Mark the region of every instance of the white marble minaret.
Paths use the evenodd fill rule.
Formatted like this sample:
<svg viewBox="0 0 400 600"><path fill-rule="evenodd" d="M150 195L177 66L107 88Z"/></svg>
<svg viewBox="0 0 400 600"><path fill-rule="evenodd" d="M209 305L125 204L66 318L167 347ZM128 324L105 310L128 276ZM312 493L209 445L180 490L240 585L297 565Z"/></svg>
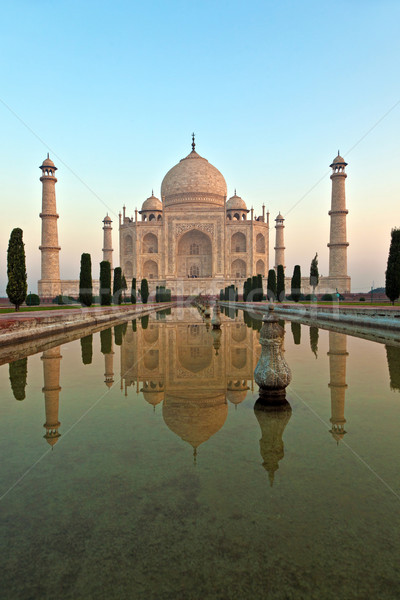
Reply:
<svg viewBox="0 0 400 600"><path fill-rule="evenodd" d="M55 176L56 167L47 154L47 157L39 168L43 171L40 180L42 183L42 211L40 214L42 221L42 228L41 245L39 248L41 251L41 278L38 283L38 292L40 297L49 297L53 298L61 293L60 271L59 264L59 252L57 219L55 187L57 180Z"/></svg>
<svg viewBox="0 0 400 600"><path fill-rule="evenodd" d="M347 248L349 244L347 241L346 224L346 219L348 212L346 208L345 183L347 176L344 168L348 165L338 153L330 166L333 171L331 175L332 185L331 210L329 212L331 220L330 226L329 259L329 271L330 285L332 290L336 289L340 292L350 292L351 283L347 273Z"/></svg>
<svg viewBox="0 0 400 600"><path fill-rule="evenodd" d="M103 229L104 233L103 240L103 261L108 261L110 264L111 270L113 270L113 262L112 255L113 251L112 244L112 222L111 218L107 214L103 221L104 224Z"/></svg>
<svg viewBox="0 0 400 600"><path fill-rule="evenodd" d="M280 212L275 220L276 224L275 226L276 230L276 234L275 255L275 271L280 264L285 268L285 258L284 254L285 250L284 241L284 219Z"/></svg>

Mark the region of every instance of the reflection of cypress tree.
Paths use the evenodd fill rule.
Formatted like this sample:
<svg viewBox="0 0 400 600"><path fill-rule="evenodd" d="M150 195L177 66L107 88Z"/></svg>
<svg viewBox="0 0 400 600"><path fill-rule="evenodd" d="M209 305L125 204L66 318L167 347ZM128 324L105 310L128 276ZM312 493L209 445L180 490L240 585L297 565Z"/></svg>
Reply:
<svg viewBox="0 0 400 600"><path fill-rule="evenodd" d="M258 331L260 331L262 326L262 321L259 319L252 319L252 326L253 330Z"/></svg>
<svg viewBox="0 0 400 600"><path fill-rule="evenodd" d="M385 345L386 350L390 381L390 389L400 391L400 347Z"/></svg>
<svg viewBox="0 0 400 600"><path fill-rule="evenodd" d="M103 354L107 354L111 353L112 347L112 329L111 328L104 330L100 331L101 351Z"/></svg>
<svg viewBox="0 0 400 600"><path fill-rule="evenodd" d="M301 324L299 323L291 322L291 328L293 336L294 344L296 345L300 345L301 341Z"/></svg>
<svg viewBox="0 0 400 600"><path fill-rule="evenodd" d="M137 331L137 323L135 318L133 321L132 319L132 331L135 332Z"/></svg>
<svg viewBox="0 0 400 600"><path fill-rule="evenodd" d="M141 318L141 325L143 330L146 329L147 329L149 320L149 315L146 315Z"/></svg>
<svg viewBox="0 0 400 600"><path fill-rule="evenodd" d="M244 322L248 328L252 329L252 323L251 318L247 311L243 311L243 316Z"/></svg>
<svg viewBox="0 0 400 600"><path fill-rule="evenodd" d="M311 325L309 329L310 337L310 344L311 350L314 354L317 359L318 348L318 346L319 332L318 327L312 326Z"/></svg>
<svg viewBox="0 0 400 600"><path fill-rule="evenodd" d="M278 322L280 326L284 329L285 329L285 324L286 324L285 320L279 320Z"/></svg>
<svg viewBox="0 0 400 600"><path fill-rule="evenodd" d="M20 401L25 399L25 388L27 384L27 357L17 360L13 362L9 363L9 377L13 394L15 399Z"/></svg>
<svg viewBox="0 0 400 600"><path fill-rule="evenodd" d="M123 337L125 336L127 329L127 322L125 321L122 325L122 333Z"/></svg>
<svg viewBox="0 0 400 600"><path fill-rule="evenodd" d="M92 347L93 335L87 335L89 336L82 337L80 341L81 345L81 350L82 362L85 366L92 363L93 348Z"/></svg>
<svg viewBox="0 0 400 600"><path fill-rule="evenodd" d="M116 345L120 346L122 345L123 333L123 325L121 324L119 324L114 326L114 340Z"/></svg>

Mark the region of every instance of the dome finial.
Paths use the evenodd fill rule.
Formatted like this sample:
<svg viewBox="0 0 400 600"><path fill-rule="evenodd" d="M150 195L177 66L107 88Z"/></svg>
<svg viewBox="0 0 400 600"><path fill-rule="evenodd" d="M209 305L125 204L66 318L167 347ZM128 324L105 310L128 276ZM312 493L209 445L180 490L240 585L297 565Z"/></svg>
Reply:
<svg viewBox="0 0 400 600"><path fill-rule="evenodd" d="M340 156L340 150L338 148L338 156Z"/></svg>
<svg viewBox="0 0 400 600"><path fill-rule="evenodd" d="M151 195L153 198L154 194L153 189L152 190Z"/></svg>
<svg viewBox="0 0 400 600"><path fill-rule="evenodd" d="M195 135L193 131L192 136L192 151L195 151Z"/></svg>
<svg viewBox="0 0 400 600"><path fill-rule="evenodd" d="M234 196L238 195L236 193L236 187L234 190Z"/></svg>

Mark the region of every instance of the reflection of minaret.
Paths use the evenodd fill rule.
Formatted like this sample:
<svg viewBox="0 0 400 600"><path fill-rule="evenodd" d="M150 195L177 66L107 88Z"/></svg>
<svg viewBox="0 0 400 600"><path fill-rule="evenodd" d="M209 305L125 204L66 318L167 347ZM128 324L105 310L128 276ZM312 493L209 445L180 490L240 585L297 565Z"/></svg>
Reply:
<svg viewBox="0 0 400 600"><path fill-rule="evenodd" d="M329 351L330 381L329 385L331 393L331 418L332 428L330 432L337 443L341 440L346 432L343 427L346 421L344 416L346 383L346 362L348 354L347 349L347 339L345 334L329 331Z"/></svg>
<svg viewBox="0 0 400 600"><path fill-rule="evenodd" d="M60 436L58 429L61 423L58 421L59 401L59 394L62 388L59 386L60 372L60 362L62 357L60 353L60 346L44 351L41 358L43 362L44 386L42 390L45 396L45 407L46 421L44 425L46 429L46 433L44 437L51 446L54 446Z"/></svg>
<svg viewBox="0 0 400 600"><path fill-rule="evenodd" d="M254 411L260 426L262 435L260 442L260 453L263 459L263 466L268 473L271 486L273 485L275 472L279 469L279 461L283 459L284 455L284 444L282 438L284 431L291 416L292 412L290 404L284 399L280 405L272 404L268 404L265 399L260 398L256 403L254 407Z"/></svg>
<svg viewBox="0 0 400 600"><path fill-rule="evenodd" d="M284 253L285 249L284 242L284 219L280 212L275 220L276 224L275 229L276 227L276 235L275 256L275 271L280 264L285 268L285 262Z"/></svg>
<svg viewBox="0 0 400 600"><path fill-rule="evenodd" d="M113 343L111 339L111 347L110 352L104 354L105 360L105 380L104 380L107 387L111 388L114 382L113 374L114 376L113 368L114 354L113 347Z"/></svg>

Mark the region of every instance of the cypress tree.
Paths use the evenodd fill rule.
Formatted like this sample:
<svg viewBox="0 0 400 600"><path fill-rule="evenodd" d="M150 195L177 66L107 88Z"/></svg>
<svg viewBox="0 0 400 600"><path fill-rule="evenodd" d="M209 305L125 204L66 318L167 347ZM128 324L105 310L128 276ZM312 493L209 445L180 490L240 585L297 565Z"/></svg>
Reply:
<svg viewBox="0 0 400 600"><path fill-rule="evenodd" d="M12 230L9 241L7 256L7 271L8 281L6 290L9 300L15 306L15 310L18 311L21 304L25 301L27 293L27 282L26 265L23 238L23 232L19 227Z"/></svg>
<svg viewBox="0 0 400 600"><path fill-rule="evenodd" d="M132 304L136 304L136 278L134 278L132 279L131 290L131 302Z"/></svg>
<svg viewBox="0 0 400 600"><path fill-rule="evenodd" d="M149 295L149 290L148 283L147 279L142 279L141 283L141 287L140 290L142 302L143 304L147 304L148 299Z"/></svg>
<svg viewBox="0 0 400 600"><path fill-rule="evenodd" d="M101 350L102 354L107 354L111 353L112 347L112 332L111 328L109 328L101 331L100 332Z"/></svg>
<svg viewBox="0 0 400 600"><path fill-rule="evenodd" d="M120 305L122 301L122 271L121 267L116 267L114 270L113 293L113 303L116 304Z"/></svg>
<svg viewBox="0 0 400 600"><path fill-rule="evenodd" d="M258 299L257 287L258 283L257 280L257 276L252 276L251 279L251 289L250 300L257 303Z"/></svg>
<svg viewBox="0 0 400 600"><path fill-rule="evenodd" d="M280 303L281 302L285 299L285 280L284 269L283 265L278 265L277 270L277 299Z"/></svg>
<svg viewBox="0 0 400 600"><path fill-rule="evenodd" d="M123 296L123 300L124 304L126 302L126 298L125 293L127 289L127 284L126 279L124 274L122 274L122 286Z"/></svg>
<svg viewBox="0 0 400 600"><path fill-rule="evenodd" d="M25 390L27 383L27 357L9 363L9 377L12 391L15 399L21 401L25 399Z"/></svg>
<svg viewBox="0 0 400 600"><path fill-rule="evenodd" d="M387 296L393 304L400 294L400 229L394 228L391 233L391 241L385 277L385 292Z"/></svg>
<svg viewBox="0 0 400 600"><path fill-rule="evenodd" d="M90 307L93 302L92 273L91 272L91 256L87 253L83 253L81 256L80 272L79 289L79 302L85 306Z"/></svg>
<svg viewBox="0 0 400 600"><path fill-rule="evenodd" d="M300 267L299 265L295 265L293 275L291 281L291 292L292 300L297 303L299 301L301 292L301 272Z"/></svg>
<svg viewBox="0 0 400 600"><path fill-rule="evenodd" d="M267 288L267 299L270 300L275 301L277 292L276 275L276 273L274 269L270 269L268 273Z"/></svg>
<svg viewBox="0 0 400 600"><path fill-rule="evenodd" d="M155 302L157 303L161 302L160 301L159 286L156 286Z"/></svg>
<svg viewBox="0 0 400 600"><path fill-rule="evenodd" d="M259 274L255 277L257 277L257 300L258 302L262 302L264 298L263 287L263 279L261 274Z"/></svg>
<svg viewBox="0 0 400 600"><path fill-rule="evenodd" d="M224 299L224 290L222 289L221 288L219 297L222 302Z"/></svg>
<svg viewBox="0 0 400 600"><path fill-rule="evenodd" d="M310 267L310 286L312 286L313 292L314 295L315 293L315 289L318 285L319 281L318 260L318 254L316 253L315 257L312 259Z"/></svg>
<svg viewBox="0 0 400 600"><path fill-rule="evenodd" d="M109 261L102 261L100 264L100 304L103 306L111 306L111 267Z"/></svg>
<svg viewBox="0 0 400 600"><path fill-rule="evenodd" d="M93 335L90 335L83 337L80 339L81 347L81 351L82 363L85 365L91 364L92 362L93 349L92 345Z"/></svg>

